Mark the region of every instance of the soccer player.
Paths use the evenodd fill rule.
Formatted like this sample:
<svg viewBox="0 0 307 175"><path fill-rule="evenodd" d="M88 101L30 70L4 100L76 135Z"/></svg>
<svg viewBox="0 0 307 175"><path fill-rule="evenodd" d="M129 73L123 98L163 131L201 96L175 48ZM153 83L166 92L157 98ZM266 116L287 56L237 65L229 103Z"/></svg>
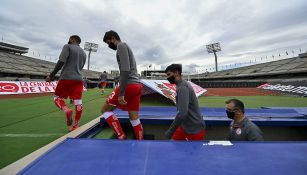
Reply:
<svg viewBox="0 0 307 175"><path fill-rule="evenodd" d="M105 88L107 84L107 74L105 70L101 75L100 78L102 90L101 93L104 94L105 92Z"/></svg>
<svg viewBox="0 0 307 175"><path fill-rule="evenodd" d="M124 133L118 120L113 111L117 108L119 108L125 111L128 111L131 124L132 124L135 136L139 140L143 140L143 129L138 114L140 106L140 101L142 86L140 82L139 77L137 73L137 67L135 59L132 51L128 45L124 42L122 42L119 36L116 32L111 30L105 33L103 40L112 50L116 50L116 56L120 72L119 80L120 84L110 95L102 108L102 116L113 130L119 139L126 139L125 133Z"/></svg>
<svg viewBox="0 0 307 175"><path fill-rule="evenodd" d="M114 89L118 87L119 85L119 76L115 76L114 79L113 87Z"/></svg>
<svg viewBox="0 0 307 175"><path fill-rule="evenodd" d="M194 90L188 82L183 79L181 74L182 72L182 68L181 64L172 64L166 68L165 72L167 76L168 81L172 84L176 84L176 101L177 111L178 111L174 120L169 128L165 133L165 134L168 139L179 140L203 140L205 136L205 124L202 116L200 112L198 101Z"/></svg>
<svg viewBox="0 0 307 175"><path fill-rule="evenodd" d="M82 113L82 97L83 85L82 70L84 66L86 59L86 55L83 49L78 45L81 43L81 39L78 35L74 35L69 38L68 44L64 45L58 61L53 71L46 77L46 81L49 82L54 80L55 76L60 69L61 71L60 77L54 95L54 101L56 106L61 109L65 113L66 117L67 126L69 126L69 131L72 131L78 128L80 120ZM72 117L73 112L65 103L63 99L67 99L68 97L73 100L75 107L75 118L74 125Z"/></svg>

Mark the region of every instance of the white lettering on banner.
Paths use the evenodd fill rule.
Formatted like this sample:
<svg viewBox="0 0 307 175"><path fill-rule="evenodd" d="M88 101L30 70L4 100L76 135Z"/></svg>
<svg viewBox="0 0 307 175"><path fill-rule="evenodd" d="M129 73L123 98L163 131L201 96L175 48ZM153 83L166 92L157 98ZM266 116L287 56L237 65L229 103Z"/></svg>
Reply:
<svg viewBox="0 0 307 175"><path fill-rule="evenodd" d="M287 86L283 86L283 90L282 88L281 91L290 91L295 87L293 86L289 85Z"/></svg>
<svg viewBox="0 0 307 175"><path fill-rule="evenodd" d="M301 86L297 87L297 90L298 88L297 93L304 93L307 89L307 87Z"/></svg>
<svg viewBox="0 0 307 175"><path fill-rule="evenodd" d="M305 86L300 86L296 87L292 85L287 85L275 84L277 85L273 85L259 86L259 87L266 90L272 90L287 92L298 94L302 94L307 95L307 87Z"/></svg>

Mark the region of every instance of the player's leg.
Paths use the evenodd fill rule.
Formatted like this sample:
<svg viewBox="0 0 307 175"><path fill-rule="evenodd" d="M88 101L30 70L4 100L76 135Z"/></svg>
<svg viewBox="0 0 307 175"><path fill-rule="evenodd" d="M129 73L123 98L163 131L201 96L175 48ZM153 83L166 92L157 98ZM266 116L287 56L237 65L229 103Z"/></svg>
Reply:
<svg viewBox="0 0 307 175"><path fill-rule="evenodd" d="M100 83L101 87L101 94L104 94L105 91L103 85L104 87L104 82L102 82Z"/></svg>
<svg viewBox="0 0 307 175"><path fill-rule="evenodd" d="M106 93L105 92L105 88L107 84L107 82L102 82L102 94Z"/></svg>
<svg viewBox="0 0 307 175"><path fill-rule="evenodd" d="M71 126L72 124L72 110L68 107L66 105L64 100L62 99L66 99L68 96L67 91L66 91L68 87L67 86L67 82L64 81L66 80L60 80L57 85L54 95L54 102L56 106L62 110L65 114L66 118L66 122L68 126Z"/></svg>
<svg viewBox="0 0 307 175"><path fill-rule="evenodd" d="M129 111L129 116L130 122L133 128L134 133L137 140L142 140L144 139L144 135L143 128L141 122L139 118L138 111Z"/></svg>
<svg viewBox="0 0 307 175"><path fill-rule="evenodd" d="M72 90L70 95L69 95L72 100L73 98L73 102L75 106L75 119L74 123L70 128L69 130L72 131L78 128L79 126L80 121L82 114L83 109L82 102L83 84L83 82L81 81L72 81L71 86Z"/></svg>
<svg viewBox="0 0 307 175"><path fill-rule="evenodd" d="M172 140L188 140L188 139L187 135L181 127L178 127L174 133L172 137Z"/></svg>
<svg viewBox="0 0 307 175"><path fill-rule="evenodd" d="M204 140L205 136L205 130L201 130L199 133L195 134L188 134L187 136L188 140Z"/></svg>
<svg viewBox="0 0 307 175"><path fill-rule="evenodd" d="M72 124L69 130L72 131L78 128L79 126L80 121L82 114L83 111L82 100L80 99L77 100L73 100L75 107L75 120L73 126Z"/></svg>
<svg viewBox="0 0 307 175"><path fill-rule="evenodd" d="M54 101L55 105L59 108L65 113L67 126L71 126L72 124L72 110L68 107L66 105L64 100L58 96L54 96Z"/></svg>
<svg viewBox="0 0 307 175"><path fill-rule="evenodd" d="M134 133L137 140L142 140L144 139L144 135L143 128L141 122L139 118L140 100L142 88L142 85L140 84L128 84L126 88L125 97L127 102L127 106L129 110L128 112L129 114L130 121L133 127Z"/></svg>
<svg viewBox="0 0 307 175"><path fill-rule="evenodd" d="M119 104L118 103L118 95L119 89L117 89L113 92L112 92L106 101L106 102L103 106L101 111L102 113L102 117L105 119L109 126L114 132L117 135L118 139L122 139L121 140L126 138L125 134L123 131L119 121L113 112Z"/></svg>

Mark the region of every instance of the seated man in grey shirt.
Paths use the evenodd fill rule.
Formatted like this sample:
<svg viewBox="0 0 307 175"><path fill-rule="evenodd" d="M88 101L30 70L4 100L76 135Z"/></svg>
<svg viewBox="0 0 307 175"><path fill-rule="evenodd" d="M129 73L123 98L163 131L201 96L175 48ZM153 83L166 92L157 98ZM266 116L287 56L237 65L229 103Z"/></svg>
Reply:
<svg viewBox="0 0 307 175"><path fill-rule="evenodd" d="M165 73L167 74L168 80L171 84L176 84L176 99L177 113L175 119L165 134L167 138L175 140L203 140L205 136L205 124L199 108L198 100L195 94L194 90L190 84L182 78L181 74L182 72L182 68L181 64L172 64L166 68Z"/></svg>
<svg viewBox="0 0 307 175"><path fill-rule="evenodd" d="M226 107L225 105L227 117L233 120L230 125L230 133L228 137L228 140L233 141L263 141L263 134L262 132L257 125L256 125L246 117L245 118L244 112L245 114L244 104L243 102L237 99L231 99L226 101Z"/></svg>

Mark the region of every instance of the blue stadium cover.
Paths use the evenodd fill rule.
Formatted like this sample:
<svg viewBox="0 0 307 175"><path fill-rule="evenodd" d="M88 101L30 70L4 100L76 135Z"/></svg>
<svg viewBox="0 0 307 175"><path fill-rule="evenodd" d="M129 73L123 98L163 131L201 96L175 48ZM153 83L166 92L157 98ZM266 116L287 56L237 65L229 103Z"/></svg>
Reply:
<svg viewBox="0 0 307 175"><path fill-rule="evenodd" d="M210 174L219 175L236 175L240 174L259 175L273 175L271 174L286 175L292 174L299 175L305 175L307 171L307 142L235 142L226 146L218 144L211 144L207 142L140 141L132 140L123 140L125 141L113 140L79 139L68 139L63 142L39 158L19 173L25 175L47 175L62 174L85 175L161 175L165 174L170 175L185 175L189 174L198 175Z"/></svg>
<svg viewBox="0 0 307 175"><path fill-rule="evenodd" d="M269 117L275 118L299 118L306 117L302 114L297 112L296 110L292 109L273 109L249 108L245 110L245 115L248 117ZM156 117L154 116L161 117L166 117L175 116L176 114L176 107L142 107L140 111L140 115L143 116L147 116ZM206 117L226 117L225 108L201 108L201 110L202 114ZM123 116L128 115L126 111L116 110L116 114L120 116Z"/></svg>

